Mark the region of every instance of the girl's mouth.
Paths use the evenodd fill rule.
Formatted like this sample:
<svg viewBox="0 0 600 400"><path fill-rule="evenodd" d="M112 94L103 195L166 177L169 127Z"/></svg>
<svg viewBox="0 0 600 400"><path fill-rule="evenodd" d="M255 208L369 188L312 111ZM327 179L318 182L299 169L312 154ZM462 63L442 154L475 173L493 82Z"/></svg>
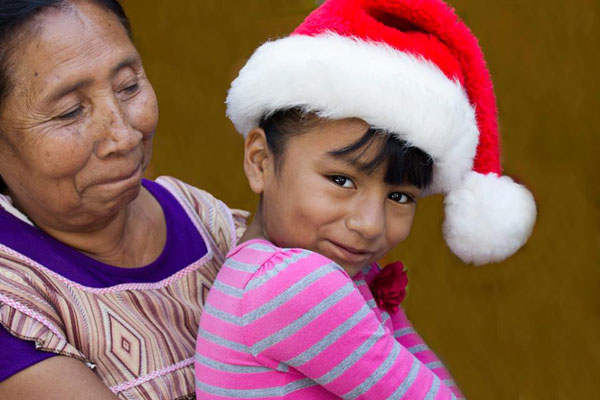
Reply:
<svg viewBox="0 0 600 400"><path fill-rule="evenodd" d="M373 252L366 249L359 249L351 247L346 246L336 242L329 240L330 245L335 260L339 260L346 264L355 265L364 265L372 258Z"/></svg>

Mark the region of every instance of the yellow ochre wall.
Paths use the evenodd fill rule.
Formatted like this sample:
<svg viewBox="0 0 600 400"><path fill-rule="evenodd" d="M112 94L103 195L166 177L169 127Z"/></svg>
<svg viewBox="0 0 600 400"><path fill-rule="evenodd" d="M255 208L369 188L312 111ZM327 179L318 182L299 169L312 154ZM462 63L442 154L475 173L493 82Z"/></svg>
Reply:
<svg viewBox="0 0 600 400"><path fill-rule="evenodd" d="M421 201L411 237L388 258L402 260L410 271L410 292L404 305L419 332L446 363L468 399L600 399L600 199L598 165L600 130L597 115L600 108L600 2L596 0L510 0L452 0L453 7L479 38L495 83L503 136L503 160L506 173L527 184L537 199L539 212L536 228L528 244L516 256L500 264L477 268L464 265L450 253L442 238L442 198L438 196ZM149 176L172 175L211 192L231 206L253 210L257 199L250 193L241 169L242 141L225 115L224 100L229 83L255 47L267 39L288 34L318 2L314 0L124 0L147 71L158 95L161 114Z"/></svg>

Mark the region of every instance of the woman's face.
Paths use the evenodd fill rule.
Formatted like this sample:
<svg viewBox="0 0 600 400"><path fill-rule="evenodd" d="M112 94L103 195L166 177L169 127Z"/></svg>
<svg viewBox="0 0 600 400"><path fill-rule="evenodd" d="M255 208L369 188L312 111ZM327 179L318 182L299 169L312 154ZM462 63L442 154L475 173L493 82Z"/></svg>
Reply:
<svg viewBox="0 0 600 400"><path fill-rule="evenodd" d="M140 57L122 25L114 15L91 2L76 2L66 9L45 11L37 20L37 26L17 44L9 74L12 89L0 110L0 173L17 205L39 225L67 231L82 231L104 223L138 196L143 172L149 163L158 114L156 97L143 69Z"/></svg>

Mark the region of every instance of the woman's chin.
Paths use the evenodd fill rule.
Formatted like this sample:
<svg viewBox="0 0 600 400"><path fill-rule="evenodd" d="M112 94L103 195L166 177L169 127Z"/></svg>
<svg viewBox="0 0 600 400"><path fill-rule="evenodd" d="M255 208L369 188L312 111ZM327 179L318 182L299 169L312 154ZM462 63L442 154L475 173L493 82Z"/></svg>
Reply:
<svg viewBox="0 0 600 400"><path fill-rule="evenodd" d="M103 203L107 205L114 203L120 204L124 198L130 201L136 198L140 191L144 168L141 164L131 173L111 179L106 179L86 185L81 195L82 202L88 199L93 202Z"/></svg>
<svg viewBox="0 0 600 400"><path fill-rule="evenodd" d="M136 199L139 195L141 191L141 179L134 185L130 184L126 186L123 186L111 193L110 190L108 193L114 194L111 198L107 198L106 201L107 210L112 210L117 212L126 207Z"/></svg>
<svg viewBox="0 0 600 400"><path fill-rule="evenodd" d="M115 182L108 184L96 185L88 189L81 198L81 215L89 214L82 218L93 224L97 221L100 222L113 217L126 208L139 197L141 190L141 177L136 180L131 180Z"/></svg>

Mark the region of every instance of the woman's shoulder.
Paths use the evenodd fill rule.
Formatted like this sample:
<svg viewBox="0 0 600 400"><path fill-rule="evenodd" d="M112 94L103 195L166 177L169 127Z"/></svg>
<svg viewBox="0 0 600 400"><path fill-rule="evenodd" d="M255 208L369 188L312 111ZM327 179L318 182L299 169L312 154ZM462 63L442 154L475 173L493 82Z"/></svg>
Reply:
<svg viewBox="0 0 600 400"><path fill-rule="evenodd" d="M204 213L223 212L232 212L223 202L216 198L208 192L170 176L160 176L155 181L155 182L169 191L179 202L190 206L197 211L203 211L202 216L210 217Z"/></svg>
<svg viewBox="0 0 600 400"><path fill-rule="evenodd" d="M71 356L84 361L88 361L79 350L69 343L64 320L55 304L64 298L61 291L61 280L43 268L35 268L30 265L30 260L2 245L0 249L0 325L13 336L25 340L36 341L36 347L45 351Z"/></svg>
<svg viewBox="0 0 600 400"><path fill-rule="evenodd" d="M207 192L173 177L167 176L161 176L156 179L155 182L170 192L183 207L192 221L201 225L214 238L217 245L222 248L224 255L233 245L234 247L238 240L245 231L249 214L247 211L230 208L223 202Z"/></svg>
<svg viewBox="0 0 600 400"><path fill-rule="evenodd" d="M10 196L0 193L0 208L9 214L10 214L29 225L34 225L27 216L26 216L15 207L12 200Z"/></svg>

